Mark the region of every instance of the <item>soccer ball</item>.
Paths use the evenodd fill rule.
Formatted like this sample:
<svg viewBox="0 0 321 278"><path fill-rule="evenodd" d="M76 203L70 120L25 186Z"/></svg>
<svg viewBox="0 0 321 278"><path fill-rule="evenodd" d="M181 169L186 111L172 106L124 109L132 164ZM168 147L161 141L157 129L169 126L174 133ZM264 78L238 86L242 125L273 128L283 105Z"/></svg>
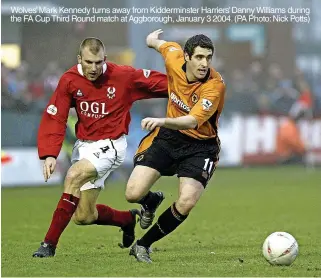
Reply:
<svg viewBox="0 0 321 278"><path fill-rule="evenodd" d="M284 232L274 232L265 239L263 246L263 254L266 260L272 265L284 265L288 266L292 264L296 258L298 254L299 249L298 244L295 238L291 234Z"/></svg>

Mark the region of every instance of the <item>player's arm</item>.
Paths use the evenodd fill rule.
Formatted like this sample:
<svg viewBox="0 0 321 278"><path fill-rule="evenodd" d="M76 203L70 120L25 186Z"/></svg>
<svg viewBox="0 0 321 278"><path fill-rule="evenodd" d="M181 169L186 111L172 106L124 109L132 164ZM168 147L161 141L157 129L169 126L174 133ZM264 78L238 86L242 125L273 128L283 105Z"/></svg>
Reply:
<svg viewBox="0 0 321 278"><path fill-rule="evenodd" d="M173 118L165 118L165 120L164 127L175 130L192 129L194 129L197 125L197 120L191 115L186 115L188 116L184 116Z"/></svg>
<svg viewBox="0 0 321 278"><path fill-rule="evenodd" d="M141 69L136 69L132 68L129 82L131 98L132 102L143 99L158 98L168 98L168 89L167 76L163 73L151 70Z"/></svg>
<svg viewBox="0 0 321 278"><path fill-rule="evenodd" d="M159 39L159 35L164 32L162 30L161 28L150 33L146 38L146 43L148 47L153 48L157 51L160 52L160 46L165 43L167 42L164 40Z"/></svg>
<svg viewBox="0 0 321 278"><path fill-rule="evenodd" d="M197 122L195 118L190 115L186 115L188 116L183 116L175 118L144 118L141 123L142 129L145 129L151 131L155 129L157 127L164 127L175 130L192 129L196 127L197 126Z"/></svg>
<svg viewBox="0 0 321 278"><path fill-rule="evenodd" d="M168 73L170 68L172 68L177 63L177 59L179 59L183 58L183 51L181 47L178 43L174 42L168 42L164 40L160 40L158 37L163 31L159 29L147 35L146 42L148 46L148 47L153 48L159 52L161 52L160 53L164 59L166 68Z"/></svg>
<svg viewBox="0 0 321 278"><path fill-rule="evenodd" d="M61 149L65 134L67 120L72 98L72 96L69 92L69 82L63 75L57 87L48 104L42 116L38 132L38 154L40 159L45 160L43 172L45 180L46 181L54 171L56 163L56 159L58 156Z"/></svg>

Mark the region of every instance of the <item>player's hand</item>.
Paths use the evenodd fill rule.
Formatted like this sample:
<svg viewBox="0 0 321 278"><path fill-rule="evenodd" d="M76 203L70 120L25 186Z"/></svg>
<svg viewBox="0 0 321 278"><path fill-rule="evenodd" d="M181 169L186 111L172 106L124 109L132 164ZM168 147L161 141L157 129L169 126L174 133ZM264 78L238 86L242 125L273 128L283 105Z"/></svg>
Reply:
<svg viewBox="0 0 321 278"><path fill-rule="evenodd" d="M156 127L160 127L164 125L165 123L165 118L146 118L141 121L141 125L142 129L144 129L150 131L154 130Z"/></svg>
<svg viewBox="0 0 321 278"><path fill-rule="evenodd" d="M52 157L47 157L44 162L43 169L43 173L45 181L46 183L48 179L49 179L51 175L54 171L56 166L56 158Z"/></svg>
<svg viewBox="0 0 321 278"><path fill-rule="evenodd" d="M159 38L159 36L162 32L163 34L163 30L161 29L157 29L159 30L156 30L150 33L146 38L146 43L148 47L154 48L155 39L156 40L160 39Z"/></svg>

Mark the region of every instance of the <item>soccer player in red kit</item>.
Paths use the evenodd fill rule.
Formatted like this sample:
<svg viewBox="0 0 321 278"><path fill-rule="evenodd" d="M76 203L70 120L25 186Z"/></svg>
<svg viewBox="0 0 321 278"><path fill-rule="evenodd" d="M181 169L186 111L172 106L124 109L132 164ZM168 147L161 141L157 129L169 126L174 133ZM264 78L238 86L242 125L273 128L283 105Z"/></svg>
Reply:
<svg viewBox="0 0 321 278"><path fill-rule="evenodd" d="M32 256L37 257L51 257L55 255L56 247L60 236L72 218L76 224L83 225L89 224L119 226L123 231L123 247L129 247L135 239L134 229L138 210L118 211L108 206L96 203L99 194L104 185L109 174L121 165L124 160L127 146L125 135L128 131L130 120L130 108L135 100L151 98L167 98L167 80L166 75L155 71L145 70L137 70L128 66L121 66L110 62L106 62L104 45L98 38L87 38L81 43L78 57L78 63L62 75L58 85L42 117L38 134L38 151L40 159L44 160L43 172L45 181L49 179L55 169L57 157L61 149L64 138L69 109L74 106L78 115L78 121L76 125L76 133L78 140L74 146L71 160L72 164L65 177L63 193L54 212L49 229L39 248Z"/></svg>

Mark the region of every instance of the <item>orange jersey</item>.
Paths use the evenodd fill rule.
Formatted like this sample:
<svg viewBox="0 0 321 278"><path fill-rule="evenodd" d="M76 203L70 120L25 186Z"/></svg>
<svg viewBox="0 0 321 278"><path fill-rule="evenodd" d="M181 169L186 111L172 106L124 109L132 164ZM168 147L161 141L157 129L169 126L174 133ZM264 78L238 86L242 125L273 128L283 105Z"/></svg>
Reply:
<svg viewBox="0 0 321 278"><path fill-rule="evenodd" d="M199 140L203 140L216 137L217 133L218 120L224 105L225 89L225 85L221 75L212 68L210 68L210 71L203 80L192 82L188 82L185 72L186 68L183 51L179 44L172 42L166 42L160 46L159 50L164 58L168 79L168 87L169 97L167 109L167 117L174 118L182 116L191 115L196 119L198 124L196 129L180 130L180 132Z"/></svg>

